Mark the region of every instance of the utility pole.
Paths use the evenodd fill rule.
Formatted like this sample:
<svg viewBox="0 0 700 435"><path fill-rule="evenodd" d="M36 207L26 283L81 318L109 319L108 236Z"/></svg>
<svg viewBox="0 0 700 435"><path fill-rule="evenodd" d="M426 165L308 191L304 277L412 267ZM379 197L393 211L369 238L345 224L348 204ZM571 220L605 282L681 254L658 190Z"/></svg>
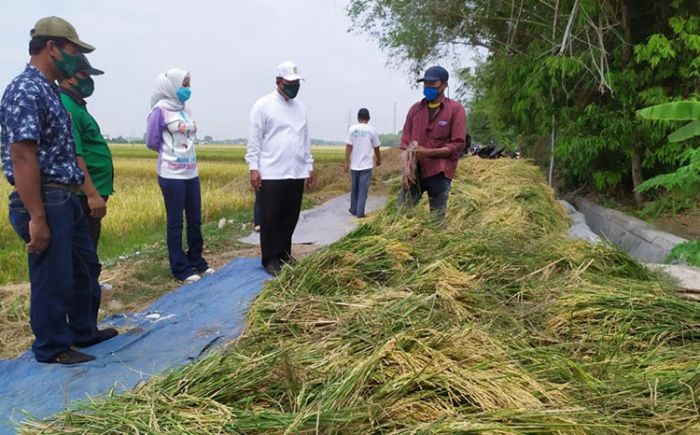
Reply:
<svg viewBox="0 0 700 435"><path fill-rule="evenodd" d="M345 130L349 130L351 126L351 110L352 109L348 108L347 129Z"/></svg>
<svg viewBox="0 0 700 435"><path fill-rule="evenodd" d="M393 104L393 129L392 133L395 134L397 134L396 125L396 118L397 108L397 104L395 101Z"/></svg>

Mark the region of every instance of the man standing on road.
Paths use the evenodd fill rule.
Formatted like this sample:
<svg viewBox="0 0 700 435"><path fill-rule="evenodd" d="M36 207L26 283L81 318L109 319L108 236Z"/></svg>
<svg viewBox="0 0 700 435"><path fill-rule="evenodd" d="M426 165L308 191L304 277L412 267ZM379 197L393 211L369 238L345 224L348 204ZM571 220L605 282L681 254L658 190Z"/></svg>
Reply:
<svg viewBox="0 0 700 435"><path fill-rule="evenodd" d="M72 364L95 360L94 356L76 351L71 346L87 347L113 337L118 332L111 328L99 331L96 323L100 302L100 288L97 280L101 269L89 232L88 222L83 214L77 194L84 182L84 175L76 163L70 118L61 103L59 88L55 82L76 75L79 52L91 52L95 48L81 41L74 27L59 17L48 17L38 21L30 33L29 53L31 57L28 65L7 87L0 102L0 154L4 176L14 188L9 199L9 219L14 229L26 243L31 290L30 307L30 322L35 338L32 348L38 362Z"/></svg>
<svg viewBox="0 0 700 435"><path fill-rule="evenodd" d="M308 130L306 108L296 97L299 90L301 77L295 64L286 60L278 66L275 91L259 99L251 108L249 135L245 159L250 169L250 183L257 193L260 203L260 236L263 266L270 275L277 275L284 264L294 262L291 252L291 242L293 233L299 218L305 182L308 187L314 187L313 159L311 153L311 142Z"/></svg>
<svg viewBox="0 0 700 435"><path fill-rule="evenodd" d="M345 172L351 171L351 199L349 213L359 218L365 217L365 207L368 195L368 191L374 165L381 166L380 142L376 131L373 126L368 124L370 117L368 109L363 108L358 111L358 123L352 126L349 130L346 142L345 165ZM373 162L373 153L376 160Z"/></svg>
<svg viewBox="0 0 700 435"><path fill-rule="evenodd" d="M412 142L416 142L415 156L417 160L417 168L413 183L402 186L399 194L398 205L414 206L420 199L424 192L428 193L430 209L443 221L452 179L455 174L458 162L465 145L467 130L465 109L460 103L445 96L449 75L442 66L434 66L427 69L424 75L418 82L423 82L424 99L416 103L409 109L403 129L400 149L407 150Z"/></svg>

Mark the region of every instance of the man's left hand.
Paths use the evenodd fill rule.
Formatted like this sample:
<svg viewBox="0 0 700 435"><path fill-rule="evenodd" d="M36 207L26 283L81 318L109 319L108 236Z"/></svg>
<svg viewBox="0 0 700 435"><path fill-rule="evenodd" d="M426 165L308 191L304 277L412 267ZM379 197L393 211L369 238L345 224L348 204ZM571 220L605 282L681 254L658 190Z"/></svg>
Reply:
<svg viewBox="0 0 700 435"><path fill-rule="evenodd" d="M431 157L430 153L431 149L420 146L416 146L416 158L424 158Z"/></svg>
<svg viewBox="0 0 700 435"><path fill-rule="evenodd" d="M312 188L315 186L316 182L315 178L314 171L310 171L309 174L309 175L306 181L306 185L310 188Z"/></svg>
<svg viewBox="0 0 700 435"><path fill-rule="evenodd" d="M87 201L90 212L91 217L98 219L102 219L106 214L106 203L104 199L99 194L95 194L87 197Z"/></svg>

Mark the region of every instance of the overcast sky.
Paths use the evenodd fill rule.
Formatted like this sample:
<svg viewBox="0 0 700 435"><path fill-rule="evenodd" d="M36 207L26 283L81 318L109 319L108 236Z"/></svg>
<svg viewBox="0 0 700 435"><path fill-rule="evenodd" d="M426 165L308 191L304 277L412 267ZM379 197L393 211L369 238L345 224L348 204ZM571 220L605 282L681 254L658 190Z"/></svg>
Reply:
<svg viewBox="0 0 700 435"><path fill-rule="evenodd" d="M394 102L397 108L396 128L401 129L408 106L422 97L405 70L396 70L387 66L387 56L367 35L348 31L351 22L345 13L346 0L201 0L197 1L127 0L2 0L3 24L0 28L0 85L3 89L23 68L28 59L27 49L30 29L40 17L55 15L65 18L77 28L80 38L98 48L89 56L93 66L105 70L107 74L96 78L96 92L88 101L89 109L100 125L104 134L138 136L143 134L156 74L172 67L188 69L192 75L192 97L188 104L200 126L200 137L211 135L218 139L246 137L249 108L259 97L273 90L276 67L283 60L295 61L305 79L298 97L308 107L311 135L317 139L344 140L350 110L353 120L362 105L370 109L373 123L381 133L390 133L394 128ZM446 59L443 63L452 73L454 61Z"/></svg>

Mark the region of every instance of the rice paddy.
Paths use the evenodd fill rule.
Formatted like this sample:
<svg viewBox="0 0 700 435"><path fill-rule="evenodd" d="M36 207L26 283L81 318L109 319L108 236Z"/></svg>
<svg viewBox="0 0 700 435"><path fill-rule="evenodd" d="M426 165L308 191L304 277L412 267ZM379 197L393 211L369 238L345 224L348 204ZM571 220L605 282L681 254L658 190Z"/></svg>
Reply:
<svg viewBox="0 0 700 435"><path fill-rule="evenodd" d="M108 214L103 223L103 230L100 245L100 254L103 261L110 262L118 257L164 236L165 210L156 175L156 154L141 144L129 145L111 145L114 155L115 177L115 192L108 202ZM203 222L216 220L237 210L252 208L254 197L248 183L248 170L243 158L245 151L244 146L203 146L198 152L202 197ZM3 179L0 183L0 257L0 285L27 281L26 249L9 224L6 205L11 186ZM343 161L343 150L335 147L316 147L313 152L321 170L324 164ZM335 180L336 174L333 180L319 178L320 188L336 181L346 184L345 176L342 180Z"/></svg>
<svg viewBox="0 0 700 435"><path fill-rule="evenodd" d="M25 433L165 433L192 434L237 433L575 433L700 433L700 415L697 402L700 391L700 307L675 297L673 284L652 273L620 251L566 238L568 221L536 167L525 161L466 159L452 187L446 225L439 224L423 207L397 211L394 204L339 242L304 259L267 284L251 308L245 334L226 349L145 384L134 391L90 402L48 421L29 423L22 428Z"/></svg>

